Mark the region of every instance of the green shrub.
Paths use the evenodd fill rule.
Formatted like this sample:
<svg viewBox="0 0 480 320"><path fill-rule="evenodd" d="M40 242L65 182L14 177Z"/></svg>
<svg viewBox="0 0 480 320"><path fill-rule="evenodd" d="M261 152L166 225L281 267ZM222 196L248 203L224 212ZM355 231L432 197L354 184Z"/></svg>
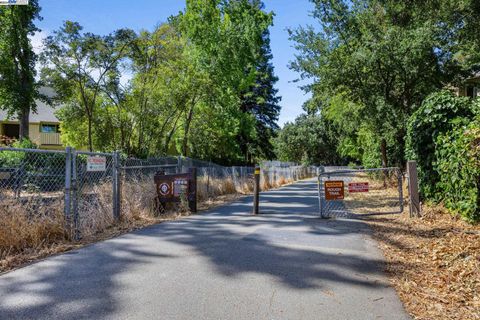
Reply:
<svg viewBox="0 0 480 320"><path fill-rule="evenodd" d="M434 167L439 177L439 181L436 186L438 194L445 203L446 207L453 210L470 222L480 221L480 131L480 118L467 125L462 125L453 130L438 136L436 143L436 147Z"/></svg>
<svg viewBox="0 0 480 320"><path fill-rule="evenodd" d="M471 99L464 97L457 97L448 91L441 91L428 96L420 107L410 118L407 126L406 149L406 156L408 160L416 160L418 165L420 188L421 194L423 198L435 199L439 193L435 188L440 179L433 165L435 161L436 153L436 142L438 137L445 134L455 128L469 123L478 112L478 104L472 103Z"/></svg>
<svg viewBox="0 0 480 320"><path fill-rule="evenodd" d="M25 158L27 154L23 152L7 151L2 151L0 154L0 167L14 167L20 165ZM16 148L25 149L23 148L31 149L35 149L38 147L34 143L27 139L23 139L22 141L17 141L12 144L11 147Z"/></svg>

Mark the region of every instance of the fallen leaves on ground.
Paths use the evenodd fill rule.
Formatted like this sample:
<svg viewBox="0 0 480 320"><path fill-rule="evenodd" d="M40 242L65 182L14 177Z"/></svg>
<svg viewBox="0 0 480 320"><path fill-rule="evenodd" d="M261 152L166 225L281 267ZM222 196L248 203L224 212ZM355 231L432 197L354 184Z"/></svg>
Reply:
<svg viewBox="0 0 480 320"><path fill-rule="evenodd" d="M449 319L476 320L480 319L480 225L473 226L451 215L440 206L425 207L422 218L410 218L406 215L388 215L372 217L366 220L373 226L375 239L379 242L387 261L387 270L396 289L408 312L416 319Z"/></svg>

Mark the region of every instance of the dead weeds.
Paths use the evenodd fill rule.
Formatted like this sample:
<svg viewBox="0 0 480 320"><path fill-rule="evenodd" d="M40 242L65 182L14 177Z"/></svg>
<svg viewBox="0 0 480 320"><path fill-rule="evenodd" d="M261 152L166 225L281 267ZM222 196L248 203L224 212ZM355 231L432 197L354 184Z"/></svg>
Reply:
<svg viewBox="0 0 480 320"><path fill-rule="evenodd" d="M84 190L83 198L88 200L80 203L80 216L79 227L81 231L81 239L73 242L71 233L66 231L66 223L63 211L63 202L46 204L40 197L37 202L24 200L0 201L0 274L40 259L74 249L96 242L112 238L131 231L162 222L175 220L191 214L187 209L180 205L172 207L159 216L155 211L155 205L156 191L153 183L149 180L123 181L122 212L120 222L114 222L112 215L112 204L110 186L100 184L89 190ZM232 178L218 179L202 177L198 180L198 210L203 211L232 202L253 191L253 186L250 179L234 182ZM277 187L292 182L278 175L279 181L267 188Z"/></svg>
<svg viewBox="0 0 480 320"><path fill-rule="evenodd" d="M473 226L451 215L442 206L425 206L422 218L410 218L406 215L390 215L371 217L365 220L373 226L375 239L379 242L387 261L387 270L391 280L404 304L407 311L416 319L451 319L474 320L480 319L480 225Z"/></svg>

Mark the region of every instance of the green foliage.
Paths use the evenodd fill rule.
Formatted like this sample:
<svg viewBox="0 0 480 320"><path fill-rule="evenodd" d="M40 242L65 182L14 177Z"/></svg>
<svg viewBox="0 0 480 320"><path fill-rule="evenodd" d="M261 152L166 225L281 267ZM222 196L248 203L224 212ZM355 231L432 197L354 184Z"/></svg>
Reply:
<svg viewBox="0 0 480 320"><path fill-rule="evenodd" d="M3 167L13 167L11 168L18 167L26 158L28 153L22 152L8 151L0 152L0 166ZM11 146L12 148L16 148L25 149L23 148L31 149L35 149L38 147L28 139L22 139L24 140L14 142Z"/></svg>
<svg viewBox="0 0 480 320"><path fill-rule="evenodd" d="M478 117L475 121L467 125L457 125L453 130L439 134L436 140L435 162L434 167L439 176L439 180L436 186L440 200L444 201L445 205L459 214L469 222L480 221L480 120Z"/></svg>
<svg viewBox="0 0 480 320"><path fill-rule="evenodd" d="M37 57L32 48L31 41L29 37L40 30L34 24L35 19L42 19L39 15L40 9L38 4L38 0L31 0L27 6L18 6L12 5L4 6L0 6L0 25L2 30L0 33L0 109L6 110L10 116L14 116L20 120L20 139L28 138L29 128L29 118L30 110L36 111L35 99L41 96L38 91L39 84L35 79L36 74L35 65Z"/></svg>
<svg viewBox="0 0 480 320"><path fill-rule="evenodd" d="M58 91L57 102L63 106L57 113L62 122L62 140L75 147L106 151L121 150L126 154L141 157L170 154L195 157L227 164L253 162L261 158L273 158L271 140L278 128L276 122L279 111L277 92L273 86L277 80L273 73L268 30L272 23L273 14L265 12L261 1L253 0L210 1L204 0L188 0L186 10L150 32L144 30L136 34L130 30L118 30L107 36L100 36L84 32L78 23L67 21L63 27L46 40L46 50L43 55L45 66L42 72L43 79ZM133 76L128 83L120 81L125 71Z"/></svg>
<svg viewBox="0 0 480 320"><path fill-rule="evenodd" d="M99 99L102 87L107 86L113 81L119 81L118 69L122 61L127 57L127 53L135 38L134 31L122 29L103 37L83 32L83 27L76 22L66 21L60 29L45 39L44 44L45 48L41 57L44 64L42 71L42 79L55 90L56 95L53 100L59 104L67 104L70 109L87 121L87 131L82 133L87 137L87 143L82 145L90 150L94 150L94 123L96 119L96 113L99 107ZM73 146L80 147L76 142Z"/></svg>
<svg viewBox="0 0 480 320"><path fill-rule="evenodd" d="M299 72L302 78L313 79L313 84L304 88L313 94L311 102L306 105L312 111L330 107L334 104L337 122L350 123L350 126L367 126L376 137L379 147L374 149L377 157L381 158L383 165L399 165L403 163L404 137L407 119L426 96L442 87L442 80L449 75L441 66L443 62L443 53L433 54L439 44L436 23L424 17L421 13L421 5L407 6L398 5L398 1L385 1L365 0L359 1L322 0L314 1L315 9L313 13L321 27L319 32L310 27L290 31L291 37L300 53L290 67ZM339 104L335 101L339 96L346 101ZM349 135L348 140L354 142L355 136ZM349 118L353 111L355 117L353 121Z"/></svg>
<svg viewBox="0 0 480 320"><path fill-rule="evenodd" d="M287 123L281 131L275 141L276 153L280 161L289 161L308 164L326 165L339 164L344 163L344 160L340 157L336 151L337 144L336 133L332 131L332 125L322 117L317 115L301 115L296 119L294 123Z"/></svg>
<svg viewBox="0 0 480 320"><path fill-rule="evenodd" d="M437 156L436 151L438 136L446 134L456 127L468 123L478 111L476 105L470 99L463 97L455 97L450 91L442 91L433 94L428 97L417 111L409 118L406 142L406 155L409 160L416 160L418 165L421 190L422 195L428 198L435 197L436 193L435 187L440 178L433 165Z"/></svg>
<svg viewBox="0 0 480 320"><path fill-rule="evenodd" d="M363 167L370 168L377 168L381 167L381 160L379 156L380 151L379 146L380 144L378 138L367 126L363 126L359 128L357 142L361 152L361 163Z"/></svg>

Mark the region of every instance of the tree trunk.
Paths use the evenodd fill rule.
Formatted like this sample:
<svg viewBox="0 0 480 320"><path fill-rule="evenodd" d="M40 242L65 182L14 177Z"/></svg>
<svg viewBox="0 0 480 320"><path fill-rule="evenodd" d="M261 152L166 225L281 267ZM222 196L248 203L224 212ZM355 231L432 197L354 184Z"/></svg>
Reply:
<svg viewBox="0 0 480 320"><path fill-rule="evenodd" d="M195 104L195 102L192 102L191 108L190 108L187 119L186 119L184 136L183 143L182 151L182 155L185 157L187 157L188 147L188 136L191 122L193 117L193 113Z"/></svg>
<svg viewBox="0 0 480 320"><path fill-rule="evenodd" d="M382 163L382 167L384 168L388 167L387 149L387 143L385 139L383 138L382 137L381 144L381 151Z"/></svg>
<svg viewBox="0 0 480 320"><path fill-rule="evenodd" d="M24 107L20 112L19 117L19 140L29 139L29 116L30 110L29 105L28 107Z"/></svg>
<svg viewBox="0 0 480 320"><path fill-rule="evenodd" d="M176 129L178 121L182 116L182 114L180 114L180 116L175 120L174 125L172 129L167 137L166 141L165 142L165 146L164 153L167 154L168 152L170 142Z"/></svg>
<svg viewBox="0 0 480 320"><path fill-rule="evenodd" d="M387 143L385 139L386 138L382 138L381 143L381 148L382 166L383 168L387 168L388 167L387 148ZM387 188L387 177L388 173L387 171L383 171L384 181L384 188Z"/></svg>
<svg viewBox="0 0 480 320"><path fill-rule="evenodd" d="M93 148L92 133L92 117L90 114L88 117L88 143L89 151L92 152L93 152Z"/></svg>

